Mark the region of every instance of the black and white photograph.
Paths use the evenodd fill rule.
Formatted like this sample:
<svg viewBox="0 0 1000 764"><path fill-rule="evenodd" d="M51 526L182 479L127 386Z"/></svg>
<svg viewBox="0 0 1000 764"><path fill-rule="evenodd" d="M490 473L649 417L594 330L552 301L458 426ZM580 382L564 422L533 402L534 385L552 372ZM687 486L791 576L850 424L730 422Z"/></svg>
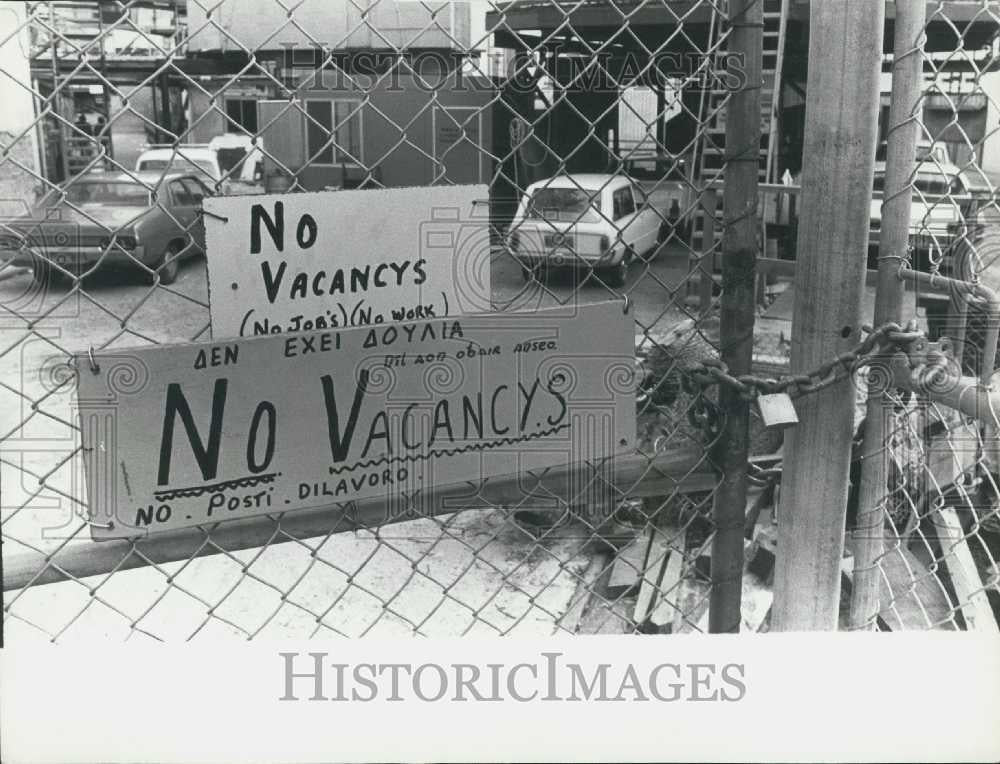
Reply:
<svg viewBox="0 0 1000 764"><path fill-rule="evenodd" d="M997 760L1000 747L1000 0L31 0L0 3L0 678L0 756L6 761ZM199 727L197 705L224 706L223 692L258 711L236 726ZM72 708L77 716L118 721L88 738L52 734ZM366 744L292 734L306 718L338 723ZM248 686L227 685L212 673L240 659ZM826 705L799 725L793 708L827 692ZM445 745L417 717L459 729ZM529 742L516 714L527 714L540 739ZM255 735L265 718L273 728L265 749ZM412 730L381 714L411 714ZM462 714L484 720L478 736Z"/></svg>

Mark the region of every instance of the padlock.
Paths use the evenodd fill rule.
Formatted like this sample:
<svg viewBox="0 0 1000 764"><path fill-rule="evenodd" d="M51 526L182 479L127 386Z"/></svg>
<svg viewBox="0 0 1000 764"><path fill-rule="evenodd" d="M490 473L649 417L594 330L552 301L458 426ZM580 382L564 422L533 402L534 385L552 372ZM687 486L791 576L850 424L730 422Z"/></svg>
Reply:
<svg viewBox="0 0 1000 764"><path fill-rule="evenodd" d="M758 410L765 427L783 429L795 425L799 422L791 397L786 393L779 393L775 394L762 394L757 396Z"/></svg>

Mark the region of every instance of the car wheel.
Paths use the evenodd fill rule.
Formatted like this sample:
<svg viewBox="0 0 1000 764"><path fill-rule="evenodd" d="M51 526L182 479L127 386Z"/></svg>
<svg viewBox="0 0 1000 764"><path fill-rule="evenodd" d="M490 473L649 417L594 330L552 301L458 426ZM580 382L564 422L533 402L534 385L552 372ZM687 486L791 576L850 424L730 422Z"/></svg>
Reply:
<svg viewBox="0 0 1000 764"><path fill-rule="evenodd" d="M171 244L159 260L155 269L155 273L159 275L160 284L169 285L175 282L179 273L180 259L180 248L175 244ZM155 283L155 275L153 279Z"/></svg>

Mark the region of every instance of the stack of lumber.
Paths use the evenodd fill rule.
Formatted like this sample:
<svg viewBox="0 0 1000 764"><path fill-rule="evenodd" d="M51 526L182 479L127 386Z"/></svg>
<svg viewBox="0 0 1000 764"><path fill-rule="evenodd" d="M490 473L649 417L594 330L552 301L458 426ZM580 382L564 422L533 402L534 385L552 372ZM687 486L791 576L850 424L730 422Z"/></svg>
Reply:
<svg viewBox="0 0 1000 764"><path fill-rule="evenodd" d="M673 525L657 526L650 524L614 557L603 596L610 602L624 603L630 624L620 624L621 631L638 631L650 633L689 633L708 632L708 615L710 591L710 537L697 546L691 546L687 528ZM757 632L765 625L773 597L770 584L748 568L756 550L753 542L747 542L746 565L743 578L742 631Z"/></svg>

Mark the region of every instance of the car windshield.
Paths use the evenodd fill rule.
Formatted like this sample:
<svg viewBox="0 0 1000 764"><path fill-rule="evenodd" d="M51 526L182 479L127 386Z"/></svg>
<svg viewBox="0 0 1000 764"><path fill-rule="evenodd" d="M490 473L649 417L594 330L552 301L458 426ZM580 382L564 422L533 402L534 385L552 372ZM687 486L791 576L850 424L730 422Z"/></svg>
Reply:
<svg viewBox="0 0 1000 764"><path fill-rule="evenodd" d="M526 213L526 218L566 222L598 222L601 217L593 205L592 195L600 192L590 192L575 188L543 188L535 191L528 202Z"/></svg>
<svg viewBox="0 0 1000 764"><path fill-rule="evenodd" d="M151 205L149 190L140 184L124 181L75 181L65 189L65 201L78 205L93 204L138 207L147 207ZM61 194L52 194L49 199L50 204L56 203L61 200Z"/></svg>
<svg viewBox="0 0 1000 764"><path fill-rule="evenodd" d="M216 176L215 166L209 160L193 160L186 157L179 156L169 159L142 159L138 164L137 171L178 171L202 173L206 174L214 180Z"/></svg>

